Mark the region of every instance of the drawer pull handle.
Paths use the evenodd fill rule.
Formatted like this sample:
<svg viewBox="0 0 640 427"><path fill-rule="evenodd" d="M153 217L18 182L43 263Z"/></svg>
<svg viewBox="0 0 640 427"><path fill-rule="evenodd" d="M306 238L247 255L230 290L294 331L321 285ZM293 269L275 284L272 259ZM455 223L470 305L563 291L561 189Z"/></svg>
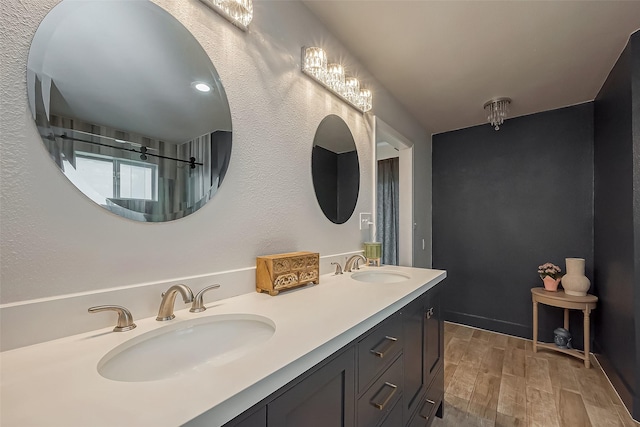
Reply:
<svg viewBox="0 0 640 427"><path fill-rule="evenodd" d="M434 405L435 407L435 402L429 399L425 399L427 400L424 402L419 414L421 418L428 420L432 409ZM426 407L429 403L428 407L429 406L428 410L426 414L424 413L425 405Z"/></svg>
<svg viewBox="0 0 640 427"><path fill-rule="evenodd" d="M386 352L394 345L397 340L397 338L390 336L385 336L385 340L378 346L378 348L371 349L370 352L380 358L383 358Z"/></svg>
<svg viewBox="0 0 640 427"><path fill-rule="evenodd" d="M397 386L388 382L384 382L383 386L373 398L370 402L373 406L380 410L383 410L385 406L386 406L397 391ZM385 387L390 387L391 389L388 395L383 399L382 403L377 403L375 400Z"/></svg>
<svg viewBox="0 0 640 427"><path fill-rule="evenodd" d="M433 309L434 311L433 307L432 307L428 309L426 313L426 318L429 319L433 316Z"/></svg>

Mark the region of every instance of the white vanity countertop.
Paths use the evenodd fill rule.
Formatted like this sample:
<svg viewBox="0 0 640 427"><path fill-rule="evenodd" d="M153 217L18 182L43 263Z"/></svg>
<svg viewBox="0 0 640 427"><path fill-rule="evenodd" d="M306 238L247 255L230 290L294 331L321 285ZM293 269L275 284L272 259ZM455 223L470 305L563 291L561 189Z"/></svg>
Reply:
<svg viewBox="0 0 640 427"><path fill-rule="evenodd" d="M0 396L2 403L0 423L3 427L50 426L106 426L123 425L176 427L208 411L206 419L210 426L221 425L261 400L347 344L445 278L446 271L403 267L370 267L359 270L389 270L403 272L411 276L408 280L396 283L363 283L350 278L351 273L321 276L319 285L311 285L284 292L273 298L267 294L251 293L206 304L208 308L204 313L190 313L187 308L175 312L177 318L168 322L156 322L155 318L135 319L137 329L117 334L109 328L47 342L0 353ZM276 329L274 335L246 356L219 367L204 365L172 378L145 382L123 382L106 379L99 374L96 367L101 358L116 346L142 334L180 321L230 313L243 313L268 317L273 321ZM176 307L185 306L178 295Z"/></svg>

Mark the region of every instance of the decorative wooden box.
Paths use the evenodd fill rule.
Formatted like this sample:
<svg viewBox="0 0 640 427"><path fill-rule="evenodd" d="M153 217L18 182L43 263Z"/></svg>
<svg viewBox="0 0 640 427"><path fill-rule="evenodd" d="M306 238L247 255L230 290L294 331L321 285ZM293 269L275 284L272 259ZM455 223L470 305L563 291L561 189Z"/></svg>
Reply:
<svg viewBox="0 0 640 427"><path fill-rule="evenodd" d="M319 284L319 253L307 252L293 252L291 253L279 254L257 257L256 280L256 288L257 292L267 291L272 296L277 295L280 291L295 287L312 283Z"/></svg>

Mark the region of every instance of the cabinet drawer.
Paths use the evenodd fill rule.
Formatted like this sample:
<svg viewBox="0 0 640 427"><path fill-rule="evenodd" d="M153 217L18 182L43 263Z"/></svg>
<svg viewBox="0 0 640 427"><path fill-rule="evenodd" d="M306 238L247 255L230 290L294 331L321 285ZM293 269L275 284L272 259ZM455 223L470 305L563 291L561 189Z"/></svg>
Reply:
<svg viewBox="0 0 640 427"><path fill-rule="evenodd" d="M425 427L430 426L433 421L434 415L437 408L436 402L429 399L421 401L421 406L415 415L408 427Z"/></svg>
<svg viewBox="0 0 640 427"><path fill-rule="evenodd" d="M397 427L402 426L403 407L402 406L402 397L395 405L388 416L380 426L381 427Z"/></svg>
<svg viewBox="0 0 640 427"><path fill-rule="evenodd" d="M372 385L362 396L358 401L358 427L368 427L377 425L386 415L390 413L398 401L402 394L402 377L403 373L402 366L402 357L398 357L393 363Z"/></svg>
<svg viewBox="0 0 640 427"><path fill-rule="evenodd" d="M436 415L437 410L443 400L444 394L444 369L441 367L436 374L433 381L427 390L426 395L409 427L421 427L430 426Z"/></svg>
<svg viewBox="0 0 640 427"><path fill-rule="evenodd" d="M389 365L402 350L402 324L400 316L395 315L386 320L358 344L358 391L362 392L368 385L385 367Z"/></svg>
<svg viewBox="0 0 640 427"><path fill-rule="evenodd" d="M408 427L425 427L427 424L427 420L426 420L417 413L416 413L412 420L411 421L407 426Z"/></svg>

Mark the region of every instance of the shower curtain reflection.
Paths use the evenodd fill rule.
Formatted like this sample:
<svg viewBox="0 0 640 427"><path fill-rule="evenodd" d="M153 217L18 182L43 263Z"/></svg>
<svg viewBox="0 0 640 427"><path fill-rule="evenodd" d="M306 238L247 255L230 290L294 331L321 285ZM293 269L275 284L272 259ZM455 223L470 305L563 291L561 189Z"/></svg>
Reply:
<svg viewBox="0 0 640 427"><path fill-rule="evenodd" d="M399 223L399 158L397 157L378 161L377 184L377 211L376 215L377 233L378 235L376 240L382 242L382 263L388 265L398 265L398 245Z"/></svg>

